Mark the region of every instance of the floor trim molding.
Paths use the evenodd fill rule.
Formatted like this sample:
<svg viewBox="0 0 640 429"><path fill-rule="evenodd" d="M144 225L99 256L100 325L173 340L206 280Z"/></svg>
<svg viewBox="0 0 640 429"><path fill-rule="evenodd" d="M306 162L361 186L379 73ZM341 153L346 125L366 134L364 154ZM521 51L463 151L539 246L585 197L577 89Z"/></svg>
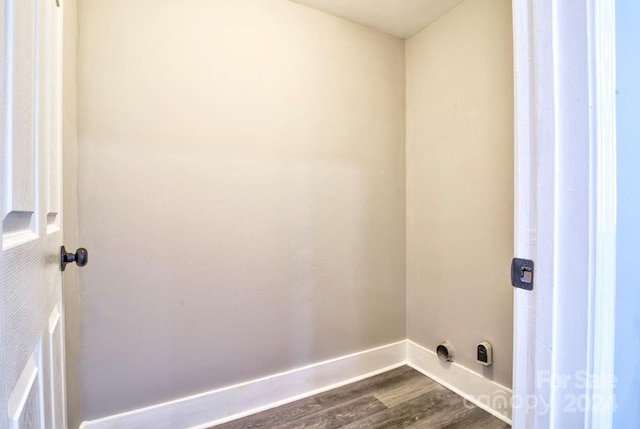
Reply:
<svg viewBox="0 0 640 429"><path fill-rule="evenodd" d="M447 363L440 361L435 352L431 351L412 341L407 339L407 365L413 368L462 397L467 401L483 409L506 423L511 424L511 406L512 390L493 381L457 363Z"/></svg>
<svg viewBox="0 0 640 429"><path fill-rule="evenodd" d="M398 342L325 361L258 379L152 406L82 423L79 429L141 429L151 427L158 429L173 429L178 428L203 429L273 408L385 372L403 365L408 365L458 394L470 402L511 425L510 414L511 390L488 379L458 364L443 364L437 357L435 353L409 340Z"/></svg>
<svg viewBox="0 0 640 429"><path fill-rule="evenodd" d="M337 358L266 377L157 405L82 423L79 429L140 429L152 427L159 429L189 428L194 429L206 428L282 405L394 369L406 364L406 340Z"/></svg>

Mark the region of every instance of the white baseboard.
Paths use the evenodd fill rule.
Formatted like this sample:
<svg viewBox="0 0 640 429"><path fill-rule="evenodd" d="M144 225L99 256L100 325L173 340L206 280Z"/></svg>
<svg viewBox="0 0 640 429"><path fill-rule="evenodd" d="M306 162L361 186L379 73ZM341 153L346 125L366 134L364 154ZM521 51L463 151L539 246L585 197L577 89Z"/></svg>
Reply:
<svg viewBox="0 0 640 429"><path fill-rule="evenodd" d="M165 403L82 423L79 429L145 429L151 427L155 429L174 429L178 428L201 429L243 417L307 397L405 365L409 365L482 409L511 424L511 390L480 375L456 363L445 364L440 361L435 353L409 340L398 342L262 378Z"/></svg>
<svg viewBox="0 0 640 429"><path fill-rule="evenodd" d="M269 409L384 372L406 364L407 344L404 340L399 342L322 362L266 377L157 405L82 423L80 429L144 429L148 428L163 429L189 428L194 429L205 428Z"/></svg>
<svg viewBox="0 0 640 429"><path fill-rule="evenodd" d="M407 364L452 391L461 396L466 400L492 414L507 423L511 425L511 405L512 391L508 388L490 380L456 363L445 363L439 360L435 352L429 350L407 339Z"/></svg>

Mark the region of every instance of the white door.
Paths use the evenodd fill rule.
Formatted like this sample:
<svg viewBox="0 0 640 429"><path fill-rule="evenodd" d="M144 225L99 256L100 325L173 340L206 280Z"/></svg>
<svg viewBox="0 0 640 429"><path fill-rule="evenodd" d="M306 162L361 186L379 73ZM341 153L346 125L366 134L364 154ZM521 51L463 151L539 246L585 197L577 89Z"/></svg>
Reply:
<svg viewBox="0 0 640 429"><path fill-rule="evenodd" d="M55 0L0 0L0 99L2 114L0 125L2 139L1 186L2 235L0 309L0 428L65 428L63 336L60 249L62 244L61 181L61 51L62 11Z"/></svg>

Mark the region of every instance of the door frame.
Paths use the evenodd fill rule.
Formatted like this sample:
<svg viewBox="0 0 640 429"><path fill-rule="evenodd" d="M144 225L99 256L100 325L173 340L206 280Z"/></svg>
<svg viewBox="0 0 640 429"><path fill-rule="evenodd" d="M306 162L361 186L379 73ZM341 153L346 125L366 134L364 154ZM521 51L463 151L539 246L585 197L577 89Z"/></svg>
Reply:
<svg viewBox="0 0 640 429"><path fill-rule="evenodd" d="M613 377L615 318L616 205L615 14L615 1L513 0L515 87L515 256L535 260L536 266L534 291L514 289L514 343L513 424L515 428L560 427L611 428L615 402Z"/></svg>

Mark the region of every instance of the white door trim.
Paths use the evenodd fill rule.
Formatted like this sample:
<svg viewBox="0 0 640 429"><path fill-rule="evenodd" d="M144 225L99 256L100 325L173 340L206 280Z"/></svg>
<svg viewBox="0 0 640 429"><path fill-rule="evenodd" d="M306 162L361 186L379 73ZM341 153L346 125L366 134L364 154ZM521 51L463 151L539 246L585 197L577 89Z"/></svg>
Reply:
<svg viewBox="0 0 640 429"><path fill-rule="evenodd" d="M591 74L592 136L594 184L592 216L593 266L591 289L590 325L588 354L590 358L588 373L595 383L588 385L588 396L594 404L587 418L588 427L599 428L611 428L613 423L614 401L614 365L615 351L616 259L617 185L616 117L616 1L591 1L591 45Z"/></svg>
<svg viewBox="0 0 640 429"><path fill-rule="evenodd" d="M520 258L535 259L536 253L536 180L535 167L537 163L537 153L535 143L535 122L533 100L533 79L534 75L532 59L533 52L532 39L532 11L528 0L514 0L513 4L514 88L515 99L514 104L515 159L514 174L515 178L514 189L514 254ZM514 314L513 398L535 397L534 378L536 365L533 360L535 353L535 301L537 288L530 292L514 288ZM533 427L532 414L518 406L512 408L512 423L514 428L522 428Z"/></svg>
<svg viewBox="0 0 640 429"><path fill-rule="evenodd" d="M615 307L616 144L615 133L615 2L554 0L549 2L513 1L514 26L516 175L515 220L515 255L536 261L535 285L533 291L514 290L514 342L513 423L515 428L546 427L611 427L613 387L610 383L593 384L589 381L606 381L612 378Z"/></svg>

